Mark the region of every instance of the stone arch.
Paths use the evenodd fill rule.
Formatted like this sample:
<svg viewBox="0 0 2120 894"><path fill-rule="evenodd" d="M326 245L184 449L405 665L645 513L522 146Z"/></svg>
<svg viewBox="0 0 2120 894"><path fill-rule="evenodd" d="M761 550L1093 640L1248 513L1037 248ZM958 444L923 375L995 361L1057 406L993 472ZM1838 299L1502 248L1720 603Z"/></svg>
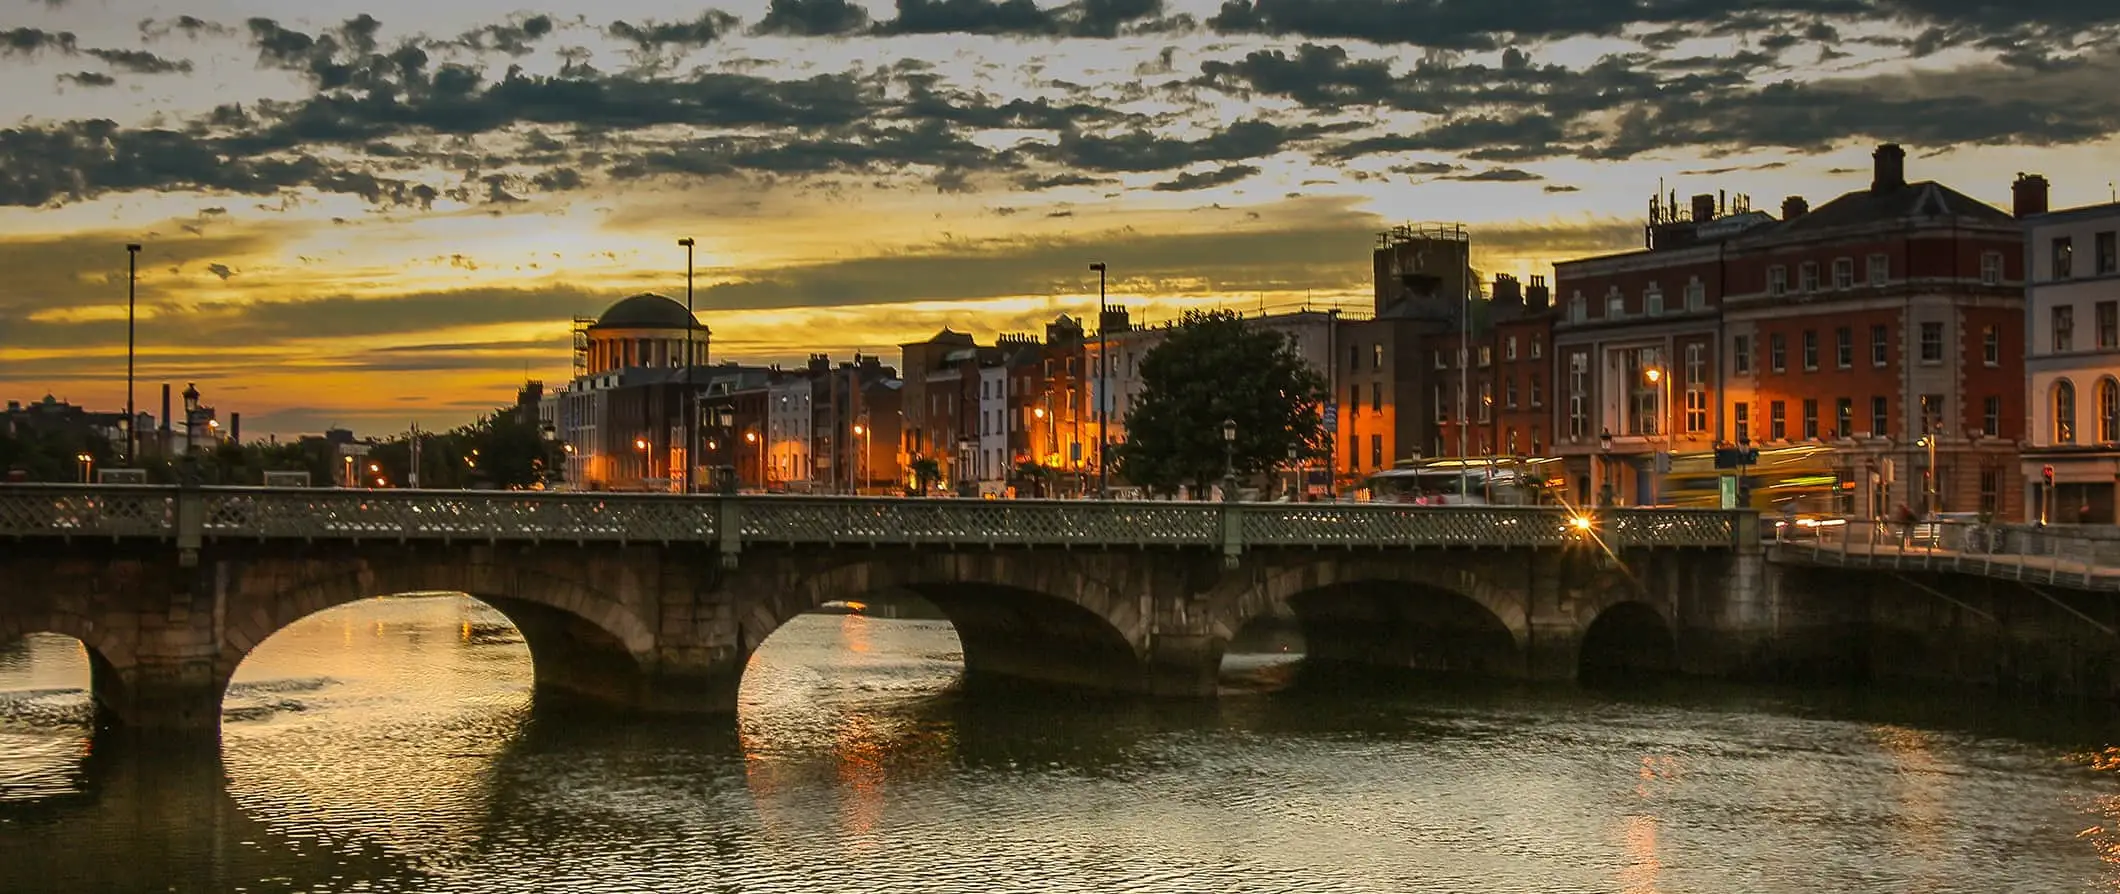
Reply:
<svg viewBox="0 0 2120 894"><path fill-rule="evenodd" d="M1145 646L1149 638L1149 583L1139 579L1138 565L1101 561L1096 553L1059 561L1052 556L993 551L977 552L886 553L844 561L803 573L769 593L737 593L737 656L739 669L772 632L793 618L831 601L858 599L893 590L913 593L936 605L949 618L962 644L967 682L1002 679L1083 689L1129 692L1149 690Z"/></svg>
<svg viewBox="0 0 2120 894"><path fill-rule="evenodd" d="M1621 599L1603 607L1588 624L1579 643L1577 661L1579 678L1590 679L1605 676L1673 672L1678 667L1675 630L1669 618L1655 605L1639 599Z"/></svg>
<svg viewBox="0 0 2120 894"><path fill-rule="evenodd" d="M227 622L214 663L217 702L243 659L274 633L320 611L386 595L421 592L462 592L500 611L522 634L531 653L535 684L540 693L571 696L594 702L636 705L648 700L648 675L656 659L656 632L631 609L611 594L572 575L556 572L551 563L437 553L327 562L250 562L234 568Z"/></svg>
<svg viewBox="0 0 2120 894"><path fill-rule="evenodd" d="M89 693L94 706L97 726L107 725L129 700L129 675L136 662L131 639L80 615L62 611L44 613L0 615L0 645L10 644L33 634L47 633L67 636L81 643L87 655L90 672Z"/></svg>
<svg viewBox="0 0 2120 894"><path fill-rule="evenodd" d="M1243 586L1226 589L1209 607L1209 636L1217 664L1228 641L1251 619L1278 613L1293 614L1302 627L1308 660L1324 663L1383 665L1513 676L1523 672L1527 627L1520 595L1494 582L1496 567L1484 559L1444 567L1399 556L1345 555L1303 560L1265 567Z"/></svg>

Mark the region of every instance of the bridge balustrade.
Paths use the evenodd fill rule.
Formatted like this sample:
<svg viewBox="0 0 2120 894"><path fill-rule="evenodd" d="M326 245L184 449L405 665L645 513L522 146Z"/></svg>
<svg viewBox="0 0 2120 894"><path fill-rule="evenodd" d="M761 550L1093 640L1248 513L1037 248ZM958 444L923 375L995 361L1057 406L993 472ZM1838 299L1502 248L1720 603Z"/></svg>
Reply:
<svg viewBox="0 0 2120 894"><path fill-rule="evenodd" d="M2087 590L2120 590L2120 531L2093 527L1979 523L1950 521L1922 521L1909 525L1874 519L1832 519L1798 528L1783 528L1774 547L1780 560L1813 564L1959 573Z"/></svg>
<svg viewBox="0 0 2120 894"><path fill-rule="evenodd" d="M1727 548L1739 546L1742 512L1663 509L1612 510L1581 520L1567 510L1547 507L1432 507L1397 504L1213 503L590 493L12 484L0 486L0 538L88 538L172 540L189 547L210 539L570 542L716 542L730 555L743 543L917 545L1219 547L1232 555L1248 546L1319 547L1552 547L1592 539L1625 546Z"/></svg>

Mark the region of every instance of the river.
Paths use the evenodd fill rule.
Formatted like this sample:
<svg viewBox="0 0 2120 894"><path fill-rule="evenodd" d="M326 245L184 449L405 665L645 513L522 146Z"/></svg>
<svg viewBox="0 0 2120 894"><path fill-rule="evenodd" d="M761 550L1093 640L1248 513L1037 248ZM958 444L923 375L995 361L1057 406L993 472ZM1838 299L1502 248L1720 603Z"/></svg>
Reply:
<svg viewBox="0 0 2120 894"><path fill-rule="evenodd" d="M500 615L466 598L377 599L316 614L268 640L238 669L219 749L111 748L89 739L86 658L73 640L40 636L0 649L0 889L31 891L651 891L774 894L778 892L1539 892L2055 892L2120 890L2120 734L2102 719L1984 704L1671 684L1612 690L1420 681L1268 692L1261 682L1289 675L1281 655L1233 656L1226 696L1211 705L1029 696L973 700L956 693L958 642L946 622L805 615L770 637L747 672L737 721L623 719L532 710L529 652Z"/></svg>

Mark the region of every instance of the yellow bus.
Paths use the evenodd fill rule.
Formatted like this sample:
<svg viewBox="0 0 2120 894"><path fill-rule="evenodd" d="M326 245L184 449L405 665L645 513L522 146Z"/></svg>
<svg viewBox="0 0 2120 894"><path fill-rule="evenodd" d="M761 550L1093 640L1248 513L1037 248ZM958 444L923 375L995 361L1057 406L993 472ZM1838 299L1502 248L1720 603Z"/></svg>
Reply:
<svg viewBox="0 0 2120 894"><path fill-rule="evenodd" d="M1852 491L1853 482L1843 481L1831 462L1832 449L1821 445L1800 445L1759 450L1758 462L1742 468L1743 476L1737 486L1742 506L1770 512L1827 513L1842 511L1840 494ZM1717 469L1713 451L1674 454L1663 488L1664 500L1670 505L1693 508L1719 508L1722 504L1722 480L1739 476L1740 469Z"/></svg>
<svg viewBox="0 0 2120 894"><path fill-rule="evenodd" d="M1554 504L1565 483L1559 458L1498 459L1442 459L1416 462L1402 461L1392 469L1368 475L1363 486L1371 501L1410 503L1424 505L1529 505Z"/></svg>

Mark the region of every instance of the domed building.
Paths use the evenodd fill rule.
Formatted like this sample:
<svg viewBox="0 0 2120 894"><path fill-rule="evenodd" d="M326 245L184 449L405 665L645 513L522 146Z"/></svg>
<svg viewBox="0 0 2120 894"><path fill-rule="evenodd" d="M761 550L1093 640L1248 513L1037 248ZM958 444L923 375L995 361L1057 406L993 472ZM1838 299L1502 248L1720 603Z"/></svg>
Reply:
<svg viewBox="0 0 2120 894"><path fill-rule="evenodd" d="M582 332L586 335L586 372L591 375L636 368L675 368L685 366L686 351L691 350L691 366L702 366L707 363L710 332L680 302L655 293L641 293L616 302Z"/></svg>

